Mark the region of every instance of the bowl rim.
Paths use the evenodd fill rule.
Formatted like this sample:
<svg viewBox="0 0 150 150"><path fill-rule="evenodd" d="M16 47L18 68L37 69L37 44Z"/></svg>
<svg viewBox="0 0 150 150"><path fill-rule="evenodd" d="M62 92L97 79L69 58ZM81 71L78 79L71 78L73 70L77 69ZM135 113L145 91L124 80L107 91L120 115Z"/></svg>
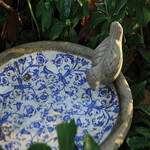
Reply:
<svg viewBox="0 0 150 150"><path fill-rule="evenodd" d="M117 120L115 125L108 137L103 141L100 145L101 150L116 150L120 147L124 140L130 128L132 122L133 114L133 101L131 91L129 86L123 74L121 72L114 83L119 99L119 112ZM38 42L34 42L28 43L13 47L2 52L1 51L0 58L0 66L12 59L17 58L26 54L35 53L33 52L49 51L54 50L73 54L78 55L85 58L90 59L93 52L93 49L89 48L85 46L68 42L60 41L36 41Z"/></svg>

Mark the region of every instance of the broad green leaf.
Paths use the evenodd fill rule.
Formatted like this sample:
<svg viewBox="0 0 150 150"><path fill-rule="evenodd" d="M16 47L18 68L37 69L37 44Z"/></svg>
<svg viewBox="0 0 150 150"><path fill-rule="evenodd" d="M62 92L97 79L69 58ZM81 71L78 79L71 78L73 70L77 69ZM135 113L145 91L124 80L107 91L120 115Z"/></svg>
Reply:
<svg viewBox="0 0 150 150"><path fill-rule="evenodd" d="M140 81L142 81L148 79L150 76L150 70L146 69L146 66L144 69L144 66L141 72L140 71L140 76L139 77Z"/></svg>
<svg viewBox="0 0 150 150"><path fill-rule="evenodd" d="M138 52L142 55L145 61L149 64L150 64L150 53L146 50L143 48L138 48Z"/></svg>
<svg viewBox="0 0 150 150"><path fill-rule="evenodd" d="M60 35L60 39L63 41L69 41L69 33L68 28L65 28L61 34Z"/></svg>
<svg viewBox="0 0 150 150"><path fill-rule="evenodd" d="M51 27L49 36L50 40L54 40L59 37L59 36L62 32L65 26L65 23L56 19L54 19L53 26Z"/></svg>
<svg viewBox="0 0 150 150"><path fill-rule="evenodd" d="M44 11L41 18L42 30L44 33L45 29L49 29L49 28L51 24L53 11L53 7L51 5L50 8L48 11Z"/></svg>
<svg viewBox="0 0 150 150"><path fill-rule="evenodd" d="M141 82L137 84L132 86L131 88L133 99L134 106L138 105L144 97L143 93L146 85L146 81L142 81L144 82Z"/></svg>
<svg viewBox="0 0 150 150"><path fill-rule="evenodd" d="M123 73L127 70L128 66L127 62L128 60L129 51L128 47L125 43L124 40L122 44L123 54L123 58L124 62L123 60L123 65L121 70ZM124 39L124 38L123 37L123 39ZM129 84L129 83L128 82L128 84Z"/></svg>
<svg viewBox="0 0 150 150"><path fill-rule="evenodd" d="M128 0L127 2L128 12L130 16L133 16L134 12L136 8L135 5L136 7L135 3L136 5L136 0Z"/></svg>
<svg viewBox="0 0 150 150"><path fill-rule="evenodd" d="M146 147L150 147L150 141L147 139L143 137L135 136L136 137L128 138L127 139L127 143L132 149L133 150L134 150Z"/></svg>
<svg viewBox="0 0 150 150"><path fill-rule="evenodd" d="M99 24L104 21L108 19L105 15L98 11L96 12L94 12L91 17L91 24L94 29L98 24Z"/></svg>
<svg viewBox="0 0 150 150"><path fill-rule="evenodd" d="M69 18L71 9L72 0L55 0L56 7L58 10L60 15L60 19L63 20L65 20Z"/></svg>
<svg viewBox="0 0 150 150"><path fill-rule="evenodd" d="M77 0L81 7L83 6L82 0Z"/></svg>
<svg viewBox="0 0 150 150"><path fill-rule="evenodd" d="M134 123L141 123L147 125L149 127L150 127L150 123L149 119L145 118L142 116L143 117L139 117L134 120Z"/></svg>
<svg viewBox="0 0 150 150"><path fill-rule="evenodd" d="M74 120L71 120L70 123L62 123L57 126L57 130L58 138L59 146L60 150L74 150L74 141L77 129L77 127Z"/></svg>
<svg viewBox="0 0 150 150"><path fill-rule="evenodd" d="M86 18L89 14L89 0L77 0L81 7L83 7L83 13L85 17L86 15Z"/></svg>
<svg viewBox="0 0 150 150"><path fill-rule="evenodd" d="M80 10L74 17L71 21L71 26L74 28L78 23L81 18L82 20L83 14L82 10L81 12Z"/></svg>
<svg viewBox="0 0 150 150"><path fill-rule="evenodd" d="M136 23L135 19L131 19L129 16L125 16L125 17L122 23L123 31L124 33L130 35L131 37L131 35L134 31L134 26Z"/></svg>
<svg viewBox="0 0 150 150"><path fill-rule="evenodd" d="M86 134L84 138L83 149L84 150L100 150L100 147L99 146L90 135Z"/></svg>
<svg viewBox="0 0 150 150"><path fill-rule="evenodd" d="M52 149L48 146L46 145L48 144L42 143L35 143L31 145L27 150L50 150Z"/></svg>
<svg viewBox="0 0 150 150"><path fill-rule="evenodd" d="M142 105L138 105L133 108L136 109L140 110L144 112L149 116L150 116L150 109Z"/></svg>
<svg viewBox="0 0 150 150"><path fill-rule="evenodd" d="M112 16L116 10L117 9L115 4L118 4L118 2L115 2L119 0L104 0L104 3L106 10L108 16Z"/></svg>
<svg viewBox="0 0 150 150"><path fill-rule="evenodd" d="M77 35L74 29L70 27L69 33L70 41L74 43L78 43L78 40Z"/></svg>
<svg viewBox="0 0 150 150"><path fill-rule="evenodd" d="M88 47L95 49L97 45L98 40L99 42L99 36L100 38L101 34L97 34L99 35L92 37L89 43L88 42Z"/></svg>
<svg viewBox="0 0 150 150"><path fill-rule="evenodd" d="M145 6L145 2L143 1L138 0L138 5L136 6L138 6L136 10L136 19L139 25L139 26L143 27L146 26L146 25L150 19L150 12L148 8L146 7Z"/></svg>
<svg viewBox="0 0 150 150"><path fill-rule="evenodd" d="M128 44L133 44L131 45L135 44L138 45L141 44L145 44L142 42L144 42L142 37L140 33L139 35L136 31L134 34L130 34L129 40Z"/></svg>
<svg viewBox="0 0 150 150"><path fill-rule="evenodd" d="M111 16L111 23L113 21L117 21L122 22L125 16L126 10L125 12L127 0L118 0L116 4L115 3L115 8L113 16Z"/></svg>
<svg viewBox="0 0 150 150"><path fill-rule="evenodd" d="M72 5L70 13L70 16L71 18L74 17L79 13L81 13L80 10L81 12L80 8L81 9L80 5L75 1L72 1Z"/></svg>
<svg viewBox="0 0 150 150"><path fill-rule="evenodd" d="M36 16L39 17L44 13L42 12L45 12L44 0L40 0L37 5L36 8Z"/></svg>
<svg viewBox="0 0 150 150"><path fill-rule="evenodd" d="M103 25L101 31L100 41L102 41L108 36L110 24L107 20Z"/></svg>
<svg viewBox="0 0 150 150"><path fill-rule="evenodd" d="M116 11L114 12L117 14L119 14L121 10L122 9L126 6L127 0L118 0L120 1L116 1L115 6Z"/></svg>
<svg viewBox="0 0 150 150"><path fill-rule="evenodd" d="M86 18L89 14L89 0L82 0L83 4L83 13L85 17L86 15Z"/></svg>
<svg viewBox="0 0 150 150"><path fill-rule="evenodd" d="M104 3L102 2L98 3L95 4L98 9L102 11L105 15L107 14L106 9L104 6Z"/></svg>
<svg viewBox="0 0 150 150"><path fill-rule="evenodd" d="M140 127L136 128L136 131L140 134L144 136L149 138L150 136L150 129L148 128L143 127Z"/></svg>
<svg viewBox="0 0 150 150"><path fill-rule="evenodd" d="M50 4L47 0L45 3L46 12L47 11L50 9Z"/></svg>

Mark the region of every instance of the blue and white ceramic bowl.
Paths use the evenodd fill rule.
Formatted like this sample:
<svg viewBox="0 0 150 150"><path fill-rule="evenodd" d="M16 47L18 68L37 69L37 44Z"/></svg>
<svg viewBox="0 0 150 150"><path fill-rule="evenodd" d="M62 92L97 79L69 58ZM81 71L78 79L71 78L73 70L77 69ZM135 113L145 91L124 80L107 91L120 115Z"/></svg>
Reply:
<svg viewBox="0 0 150 150"><path fill-rule="evenodd" d="M88 133L93 137L98 144L102 143L110 133L117 119L119 109L118 98L114 85L109 86L101 85L96 91L92 91L86 81L86 73L92 66L90 60L76 55L54 51L45 51L41 52L38 52L25 55L19 58L10 60L9 62L0 67L0 147L9 150L26 150L33 142L44 142L51 146L52 150L58 150L58 144L56 128L59 123L63 122L68 122L74 117L78 127L77 133L75 141L79 149L82 149L84 135Z"/></svg>

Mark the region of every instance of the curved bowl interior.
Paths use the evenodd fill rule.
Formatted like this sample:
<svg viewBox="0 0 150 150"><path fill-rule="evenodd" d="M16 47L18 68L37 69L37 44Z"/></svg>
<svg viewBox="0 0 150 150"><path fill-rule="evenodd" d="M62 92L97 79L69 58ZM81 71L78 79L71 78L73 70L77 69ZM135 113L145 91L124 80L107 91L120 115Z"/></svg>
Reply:
<svg viewBox="0 0 150 150"><path fill-rule="evenodd" d="M60 52L52 49L49 51L36 52L29 54L27 54L18 58L12 59L0 67L0 146L7 149L11 146L12 149L19 148L17 149L25 150L30 145L35 142L44 142L51 146L54 149L58 149L58 143L56 129L58 124L62 122L69 122L73 117L78 127L75 141L79 149L82 149L84 134L89 133L99 145L107 138L114 126L118 116L119 109L118 96L114 85L108 86L104 85L100 85L96 91L92 91L86 81L86 73L92 66L90 60L75 54Z"/></svg>

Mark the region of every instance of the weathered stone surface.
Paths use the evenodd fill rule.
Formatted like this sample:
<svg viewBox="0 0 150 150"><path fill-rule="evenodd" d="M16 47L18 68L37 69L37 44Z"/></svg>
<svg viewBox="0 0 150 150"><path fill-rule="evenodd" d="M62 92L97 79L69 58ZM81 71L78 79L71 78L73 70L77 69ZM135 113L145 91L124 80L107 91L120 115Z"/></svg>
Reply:
<svg viewBox="0 0 150 150"><path fill-rule="evenodd" d="M108 37L103 41L100 44L95 50L91 58L93 66L88 72L87 75L87 81L89 84L92 90L96 90L99 85L99 84L103 84L108 85L114 82L114 81L118 76L121 70L123 61L122 52L122 40L123 30L120 24L120 23L115 21L115 22L112 23L110 29L110 33Z"/></svg>

